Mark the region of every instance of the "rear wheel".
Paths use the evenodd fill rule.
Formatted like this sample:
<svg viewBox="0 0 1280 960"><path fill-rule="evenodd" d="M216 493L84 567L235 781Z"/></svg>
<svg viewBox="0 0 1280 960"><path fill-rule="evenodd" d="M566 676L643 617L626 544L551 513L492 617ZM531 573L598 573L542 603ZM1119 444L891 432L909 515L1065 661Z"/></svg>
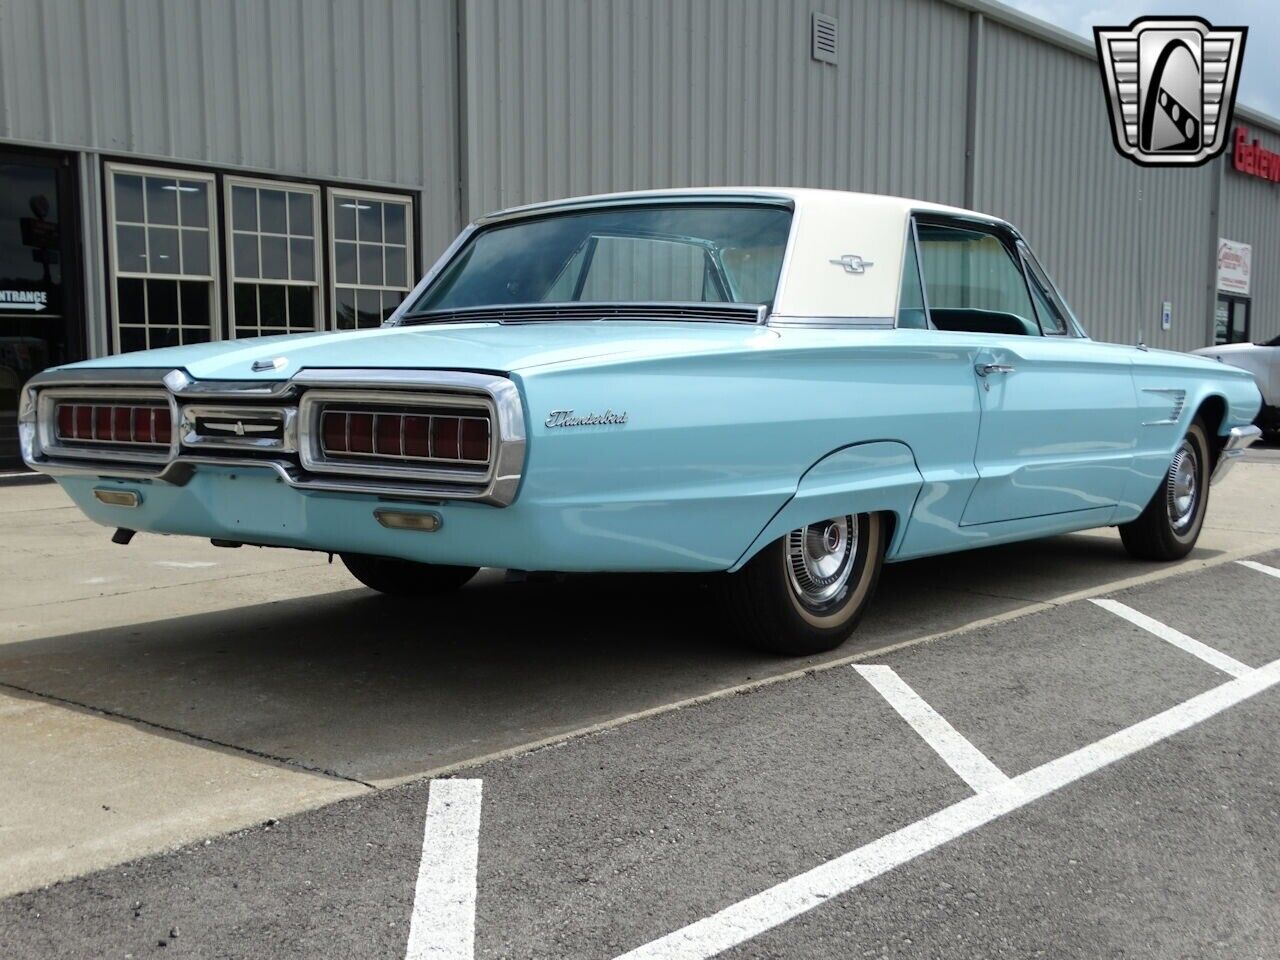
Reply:
<svg viewBox="0 0 1280 960"><path fill-rule="evenodd" d="M341 554L342 561L352 575L367 587L388 595L414 597L435 595L450 592L461 587L474 577L480 568L420 563L397 559L358 554Z"/></svg>
<svg viewBox="0 0 1280 960"><path fill-rule="evenodd" d="M1196 420L1191 426L1175 452L1166 475L1141 515L1134 520L1119 527L1122 540L1129 553L1136 558L1152 560L1174 560L1186 556L1194 546L1203 525L1209 490L1209 478L1212 465L1207 431L1202 421Z"/></svg>
<svg viewBox="0 0 1280 960"><path fill-rule="evenodd" d="M738 572L725 577L725 593L730 615L742 640L759 649L785 655L808 655L836 649L852 634L873 595L883 562L885 524L878 513L834 517L794 530L765 547Z"/></svg>

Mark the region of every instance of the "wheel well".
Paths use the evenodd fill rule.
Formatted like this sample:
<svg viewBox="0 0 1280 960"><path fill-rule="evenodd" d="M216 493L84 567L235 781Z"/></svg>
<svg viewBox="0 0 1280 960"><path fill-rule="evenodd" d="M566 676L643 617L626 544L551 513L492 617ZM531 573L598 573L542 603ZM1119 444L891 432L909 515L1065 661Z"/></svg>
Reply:
<svg viewBox="0 0 1280 960"><path fill-rule="evenodd" d="M1220 436L1220 429L1227 412L1227 404L1221 396L1211 395L1202 402L1196 412L1195 419L1202 419L1208 429L1208 438L1215 465L1225 440Z"/></svg>
<svg viewBox="0 0 1280 960"><path fill-rule="evenodd" d="M886 553L893 543L896 530L898 523L898 514L892 510L879 511L885 525L884 540Z"/></svg>

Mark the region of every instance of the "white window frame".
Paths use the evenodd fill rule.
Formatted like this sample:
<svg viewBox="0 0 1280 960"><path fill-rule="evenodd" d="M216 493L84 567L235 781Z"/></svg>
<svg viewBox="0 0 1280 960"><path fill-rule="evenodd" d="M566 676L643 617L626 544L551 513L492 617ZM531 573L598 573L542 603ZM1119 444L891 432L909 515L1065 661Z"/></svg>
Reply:
<svg viewBox="0 0 1280 960"><path fill-rule="evenodd" d="M387 203L395 203L406 207L405 239L406 257L406 284L403 295L407 298L416 286L414 250L414 236L417 228L416 215L417 206L411 194L378 192L332 186L326 188L328 265L329 269L329 307L326 314L325 329L336 330L337 286L356 290L375 290L400 289L398 285L390 284L375 286L356 284L338 283L336 272L336 219L335 202L340 197L358 200L366 199Z"/></svg>
<svg viewBox="0 0 1280 960"><path fill-rule="evenodd" d="M119 277L147 280L207 280L211 283L210 306L210 342L223 340L221 313L220 268L217 220L217 179L216 174L163 165L147 165L106 162L105 167L105 183L106 197L112 344L116 352L124 352L120 316ZM148 261L148 271L120 270L118 244L115 187L116 173L202 181L207 184L209 252L209 275L152 273Z"/></svg>
<svg viewBox="0 0 1280 960"><path fill-rule="evenodd" d="M321 248L326 242L332 243L325 235L325 223L321 216L321 187L313 183L255 178L224 173L223 178L223 208L225 212L225 225L223 243L227 252L225 278L229 319L228 326L231 337L236 337L235 302L235 285L238 279L245 283L311 287L315 292L315 320L312 329L319 332L328 329L326 318L330 311L326 308ZM235 254L232 191L235 186L309 193L312 197L314 281L296 281L292 279L240 278L235 277ZM254 232L255 236L262 237L260 208L258 214L258 228ZM259 272L261 272L261 250L259 246ZM259 315L258 330L262 327Z"/></svg>

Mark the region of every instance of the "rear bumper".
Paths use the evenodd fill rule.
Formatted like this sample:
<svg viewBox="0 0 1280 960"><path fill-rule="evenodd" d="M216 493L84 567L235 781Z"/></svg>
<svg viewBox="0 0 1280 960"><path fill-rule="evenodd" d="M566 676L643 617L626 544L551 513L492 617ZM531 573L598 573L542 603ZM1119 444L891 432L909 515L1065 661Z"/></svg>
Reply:
<svg viewBox="0 0 1280 960"><path fill-rule="evenodd" d="M1253 444L1262 435L1259 427L1253 424L1245 426L1239 426L1231 428L1220 452L1217 465L1210 479L1211 484L1215 484L1221 480L1249 446Z"/></svg>
<svg viewBox="0 0 1280 960"><path fill-rule="evenodd" d="M349 552L394 557L426 563L536 570L705 572L728 569L785 499L786 492L759 491L722 496L702 490L686 498L587 500L545 499L524 494L504 509L473 501L412 500L294 487L267 465L197 464L185 484L107 476L61 475L57 480L91 520L110 527L247 544L338 553ZM415 527L387 522L387 515L423 514L423 521Z"/></svg>

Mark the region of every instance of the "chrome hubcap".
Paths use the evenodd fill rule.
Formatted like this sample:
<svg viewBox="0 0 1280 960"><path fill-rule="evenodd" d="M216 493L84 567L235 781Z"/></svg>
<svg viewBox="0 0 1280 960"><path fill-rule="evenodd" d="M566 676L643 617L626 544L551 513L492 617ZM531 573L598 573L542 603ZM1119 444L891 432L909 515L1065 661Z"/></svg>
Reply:
<svg viewBox="0 0 1280 960"><path fill-rule="evenodd" d="M858 524L855 516L848 515L818 522L790 532L787 537L786 563L788 576L792 589L801 600L810 605L818 606L828 603L839 596L848 584L853 568L858 546Z"/></svg>
<svg viewBox="0 0 1280 960"><path fill-rule="evenodd" d="M1198 487L1199 467L1198 456L1194 447L1188 440L1184 439L1175 454L1168 473L1166 483L1166 499L1168 514L1171 523L1177 530L1186 527L1195 515L1198 503L1199 493Z"/></svg>

